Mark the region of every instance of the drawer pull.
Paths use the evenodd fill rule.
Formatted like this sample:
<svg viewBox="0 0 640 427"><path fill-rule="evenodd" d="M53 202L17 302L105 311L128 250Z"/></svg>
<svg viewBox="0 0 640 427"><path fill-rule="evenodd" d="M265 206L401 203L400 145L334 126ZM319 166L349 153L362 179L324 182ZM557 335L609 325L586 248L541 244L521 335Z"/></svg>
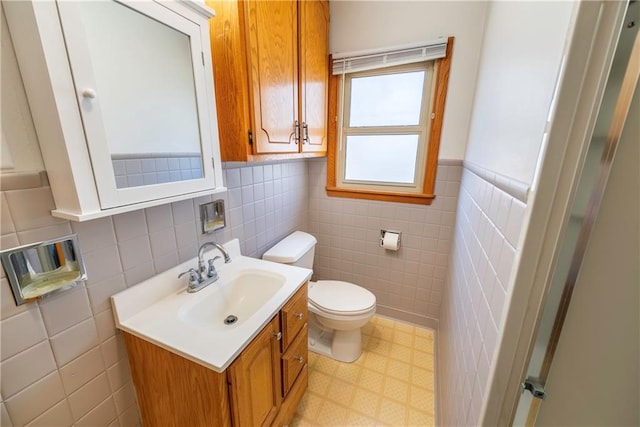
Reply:
<svg viewBox="0 0 640 427"><path fill-rule="evenodd" d="M303 363L304 361L304 357L300 356L296 356L298 357L293 358L300 363Z"/></svg>
<svg viewBox="0 0 640 427"><path fill-rule="evenodd" d="M304 313L300 312L296 312L298 313L294 313L295 317L300 320L302 320L304 316Z"/></svg>
<svg viewBox="0 0 640 427"><path fill-rule="evenodd" d="M281 340L282 336L282 332L278 331L280 332L274 333L274 337L278 340Z"/></svg>

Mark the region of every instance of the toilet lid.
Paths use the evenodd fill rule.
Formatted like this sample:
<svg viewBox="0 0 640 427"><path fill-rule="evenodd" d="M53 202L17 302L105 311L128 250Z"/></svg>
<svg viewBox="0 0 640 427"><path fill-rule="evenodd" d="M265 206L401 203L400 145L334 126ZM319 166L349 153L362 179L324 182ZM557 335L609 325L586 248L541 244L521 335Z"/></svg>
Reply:
<svg viewBox="0 0 640 427"><path fill-rule="evenodd" d="M319 281L314 283L310 283L308 290L308 297L309 303L321 310L334 314L359 314L370 310L375 307L376 301L375 295L366 289L348 282L336 281Z"/></svg>

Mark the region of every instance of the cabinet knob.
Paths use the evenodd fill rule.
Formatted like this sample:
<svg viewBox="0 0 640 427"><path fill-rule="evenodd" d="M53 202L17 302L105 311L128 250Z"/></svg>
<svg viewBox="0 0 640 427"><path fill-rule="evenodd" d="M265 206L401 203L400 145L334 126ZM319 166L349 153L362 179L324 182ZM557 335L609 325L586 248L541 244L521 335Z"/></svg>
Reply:
<svg viewBox="0 0 640 427"><path fill-rule="evenodd" d="M278 331L280 332L274 333L274 337L278 340L281 340L282 336L282 332Z"/></svg>
<svg viewBox="0 0 640 427"><path fill-rule="evenodd" d="M303 363L304 361L304 357L300 356L296 356L298 357L293 358L300 363Z"/></svg>
<svg viewBox="0 0 640 427"><path fill-rule="evenodd" d="M305 315L301 312L296 312L298 313L294 313L295 317L300 320L302 320L304 316Z"/></svg>
<svg viewBox="0 0 640 427"><path fill-rule="evenodd" d="M91 88L86 88L82 90L82 96L85 98L92 99L96 98L97 94L95 90Z"/></svg>

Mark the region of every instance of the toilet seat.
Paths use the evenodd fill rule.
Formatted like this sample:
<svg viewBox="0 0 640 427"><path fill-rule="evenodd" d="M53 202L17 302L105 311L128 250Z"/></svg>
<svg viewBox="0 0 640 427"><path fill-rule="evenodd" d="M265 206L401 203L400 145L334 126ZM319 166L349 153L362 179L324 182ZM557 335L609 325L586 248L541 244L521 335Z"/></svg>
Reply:
<svg viewBox="0 0 640 427"><path fill-rule="evenodd" d="M366 289L357 285L342 281L323 280L315 282L310 282L308 290L308 303L318 310L330 314L342 316L355 316L367 313L375 309L376 305L376 299L375 295Z"/></svg>

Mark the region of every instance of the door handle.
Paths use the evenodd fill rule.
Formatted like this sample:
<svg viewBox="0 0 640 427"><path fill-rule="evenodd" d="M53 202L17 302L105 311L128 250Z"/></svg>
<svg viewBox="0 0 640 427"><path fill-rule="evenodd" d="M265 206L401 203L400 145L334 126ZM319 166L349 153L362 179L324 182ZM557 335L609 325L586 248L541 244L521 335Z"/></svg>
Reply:
<svg viewBox="0 0 640 427"><path fill-rule="evenodd" d="M298 144L300 139L300 125L298 120L295 120L294 125L294 138L295 144Z"/></svg>

